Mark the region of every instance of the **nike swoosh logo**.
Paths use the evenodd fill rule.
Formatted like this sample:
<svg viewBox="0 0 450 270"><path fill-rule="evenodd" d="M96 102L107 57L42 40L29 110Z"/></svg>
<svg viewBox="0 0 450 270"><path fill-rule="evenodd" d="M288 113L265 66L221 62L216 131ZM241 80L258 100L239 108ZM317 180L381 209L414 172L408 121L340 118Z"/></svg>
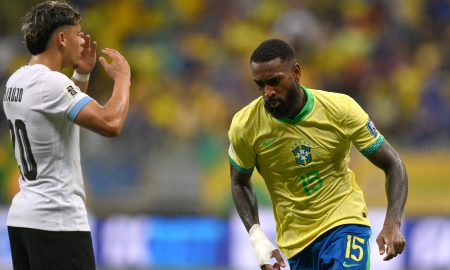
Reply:
<svg viewBox="0 0 450 270"><path fill-rule="evenodd" d="M276 139L269 139L271 140L267 140L262 143L262 147L265 148L269 147L275 140Z"/></svg>
<svg viewBox="0 0 450 270"><path fill-rule="evenodd" d="M347 267L352 267L360 265L361 264L350 264L345 261L344 260L343 265L344 267L349 268Z"/></svg>

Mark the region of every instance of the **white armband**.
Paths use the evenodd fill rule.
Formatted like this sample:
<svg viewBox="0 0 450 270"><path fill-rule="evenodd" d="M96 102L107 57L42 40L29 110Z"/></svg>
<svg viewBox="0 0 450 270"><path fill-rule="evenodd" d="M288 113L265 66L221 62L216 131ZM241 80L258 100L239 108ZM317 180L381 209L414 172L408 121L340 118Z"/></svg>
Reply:
<svg viewBox="0 0 450 270"><path fill-rule="evenodd" d="M265 264L271 264L271 262L272 252L277 249L267 237L264 233L259 224L254 224L249 231L249 236L253 247L255 251L259 266L261 266Z"/></svg>
<svg viewBox="0 0 450 270"><path fill-rule="evenodd" d="M85 82L89 81L90 73L86 74L81 74L79 73L75 70L72 76L72 78L76 80L81 82Z"/></svg>

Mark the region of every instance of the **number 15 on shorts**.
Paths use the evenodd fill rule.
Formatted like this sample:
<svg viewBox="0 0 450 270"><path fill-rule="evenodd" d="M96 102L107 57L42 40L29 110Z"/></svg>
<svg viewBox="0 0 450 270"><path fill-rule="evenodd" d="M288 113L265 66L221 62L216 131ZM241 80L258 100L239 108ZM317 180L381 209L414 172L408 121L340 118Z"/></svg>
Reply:
<svg viewBox="0 0 450 270"><path fill-rule="evenodd" d="M356 236L348 235L347 236L347 240L345 256L346 259L351 259L357 262L359 262L363 259L364 255L364 250L363 248L365 243L365 239Z"/></svg>

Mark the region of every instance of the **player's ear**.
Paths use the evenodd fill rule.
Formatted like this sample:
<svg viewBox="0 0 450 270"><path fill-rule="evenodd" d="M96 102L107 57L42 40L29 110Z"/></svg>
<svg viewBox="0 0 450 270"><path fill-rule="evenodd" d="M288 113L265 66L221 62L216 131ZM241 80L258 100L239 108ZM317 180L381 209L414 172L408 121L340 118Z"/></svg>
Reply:
<svg viewBox="0 0 450 270"><path fill-rule="evenodd" d="M301 73L301 68L299 64L297 63L296 62L293 66L293 73L295 81L298 82L300 81Z"/></svg>
<svg viewBox="0 0 450 270"><path fill-rule="evenodd" d="M67 40L66 33L61 29L57 29L54 34L54 38L53 39L57 47L65 47L66 45Z"/></svg>

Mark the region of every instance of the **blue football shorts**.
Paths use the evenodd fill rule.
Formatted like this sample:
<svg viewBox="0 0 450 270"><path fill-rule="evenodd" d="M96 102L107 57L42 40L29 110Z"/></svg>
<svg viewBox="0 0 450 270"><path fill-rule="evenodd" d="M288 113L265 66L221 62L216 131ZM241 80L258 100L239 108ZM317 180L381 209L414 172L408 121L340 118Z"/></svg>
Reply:
<svg viewBox="0 0 450 270"><path fill-rule="evenodd" d="M355 270L365 270L370 269L370 250L369 239L371 235L371 231L370 227L362 225L342 225L334 228L324 233L307 247L295 256L288 260L291 270L340 270L344 269Z"/></svg>

